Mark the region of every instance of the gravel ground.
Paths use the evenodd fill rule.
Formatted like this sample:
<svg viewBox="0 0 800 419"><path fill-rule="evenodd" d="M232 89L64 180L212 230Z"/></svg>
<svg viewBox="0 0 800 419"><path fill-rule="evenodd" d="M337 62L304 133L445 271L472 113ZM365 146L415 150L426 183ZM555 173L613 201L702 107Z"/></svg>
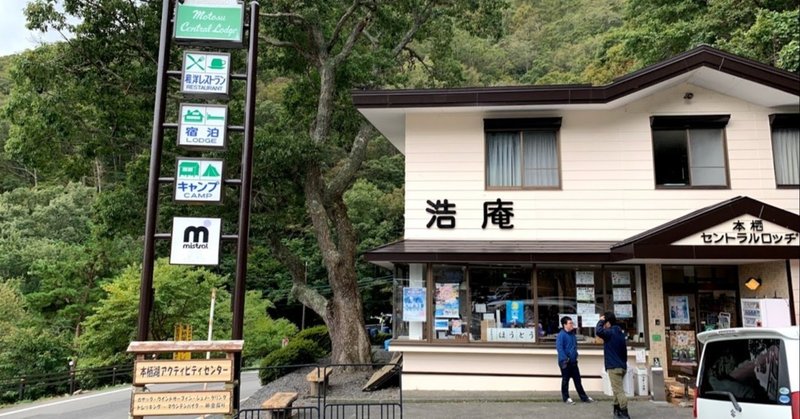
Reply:
<svg viewBox="0 0 800 419"><path fill-rule="evenodd" d="M399 389L396 384L380 390L369 392L361 390L375 371L371 369L367 370L359 369L350 371L335 367L329 378L329 383L326 397L328 401L341 401L345 400L366 401L394 401L399 399ZM317 398L309 395L310 384L306 381L306 376L314 367L304 367L281 377L269 383L258 390L240 405L241 409L255 409L260 407L263 402L278 392L297 392L299 397L293 406L302 406L317 405ZM375 352L374 358L378 362L387 362L389 354L381 350ZM328 360L320 360L320 365L325 365Z"/></svg>

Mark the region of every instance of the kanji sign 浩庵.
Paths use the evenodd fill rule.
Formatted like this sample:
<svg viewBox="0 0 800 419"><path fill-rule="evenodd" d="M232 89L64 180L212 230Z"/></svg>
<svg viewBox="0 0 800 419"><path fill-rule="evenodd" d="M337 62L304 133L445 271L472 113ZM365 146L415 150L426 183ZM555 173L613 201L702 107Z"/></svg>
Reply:
<svg viewBox="0 0 800 419"><path fill-rule="evenodd" d="M230 69L230 54L226 53L194 51L184 51L183 58L181 84L181 93L188 95L216 98L227 98L229 93Z"/></svg>
<svg viewBox="0 0 800 419"><path fill-rule="evenodd" d="M215 159L191 158L179 157L177 160L177 165L175 178L174 201L179 202L212 203L222 203L222 186L223 160Z"/></svg>
<svg viewBox="0 0 800 419"><path fill-rule="evenodd" d="M239 48L243 47L243 17L244 9L243 4L238 4L234 2L215 4L202 3L190 0L186 0L182 2L178 2L175 14L174 35L175 42L179 44L187 44Z"/></svg>
<svg viewBox="0 0 800 419"><path fill-rule="evenodd" d="M184 103L180 105L180 110L178 126L178 145L182 147L200 149L207 148L220 149L225 147L225 143L227 131L227 106L223 105L217 105L195 104Z"/></svg>
<svg viewBox="0 0 800 419"><path fill-rule="evenodd" d="M137 385L144 384L152 384L210 382L229 382L233 380L233 359L189 359L187 360L135 360L133 383Z"/></svg>

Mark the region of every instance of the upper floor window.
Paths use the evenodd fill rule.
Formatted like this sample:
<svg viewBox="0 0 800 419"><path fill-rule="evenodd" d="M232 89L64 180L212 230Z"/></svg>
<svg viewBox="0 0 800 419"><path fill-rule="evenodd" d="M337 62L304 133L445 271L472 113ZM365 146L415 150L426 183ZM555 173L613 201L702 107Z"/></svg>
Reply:
<svg viewBox="0 0 800 419"><path fill-rule="evenodd" d="M651 117L656 185L662 187L728 187L728 180L724 133L724 129L729 119L729 115L707 115L703 116L657 116Z"/></svg>
<svg viewBox="0 0 800 419"><path fill-rule="evenodd" d="M776 181L777 186L800 186L800 114L776 114L770 116L772 132L772 144Z"/></svg>
<svg viewBox="0 0 800 419"><path fill-rule="evenodd" d="M486 141L486 188L509 189L536 188L554 189L560 187L559 156L557 134L561 124L561 118L538 118L534 119L485 119Z"/></svg>

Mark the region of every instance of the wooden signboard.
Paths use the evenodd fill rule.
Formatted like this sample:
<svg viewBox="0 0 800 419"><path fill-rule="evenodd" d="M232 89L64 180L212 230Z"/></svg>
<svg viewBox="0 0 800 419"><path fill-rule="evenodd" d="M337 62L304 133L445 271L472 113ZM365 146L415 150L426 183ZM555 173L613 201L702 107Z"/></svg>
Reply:
<svg viewBox="0 0 800 419"><path fill-rule="evenodd" d="M181 415L232 414L232 390L214 390L212 391L188 391L166 392L145 392L133 393L131 405L132 417L148 416Z"/></svg>
<svg viewBox="0 0 800 419"><path fill-rule="evenodd" d="M233 382L233 359L191 359L189 360L136 360L134 366L133 385L151 384L184 383Z"/></svg>

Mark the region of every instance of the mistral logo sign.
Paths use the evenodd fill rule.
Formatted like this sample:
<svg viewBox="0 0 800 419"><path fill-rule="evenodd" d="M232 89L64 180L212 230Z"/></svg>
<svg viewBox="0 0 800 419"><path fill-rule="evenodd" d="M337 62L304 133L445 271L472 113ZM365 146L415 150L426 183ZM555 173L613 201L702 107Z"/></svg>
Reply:
<svg viewBox="0 0 800 419"><path fill-rule="evenodd" d="M214 218L174 217L173 222L170 264L191 265L218 265L220 249L221 219Z"/></svg>

